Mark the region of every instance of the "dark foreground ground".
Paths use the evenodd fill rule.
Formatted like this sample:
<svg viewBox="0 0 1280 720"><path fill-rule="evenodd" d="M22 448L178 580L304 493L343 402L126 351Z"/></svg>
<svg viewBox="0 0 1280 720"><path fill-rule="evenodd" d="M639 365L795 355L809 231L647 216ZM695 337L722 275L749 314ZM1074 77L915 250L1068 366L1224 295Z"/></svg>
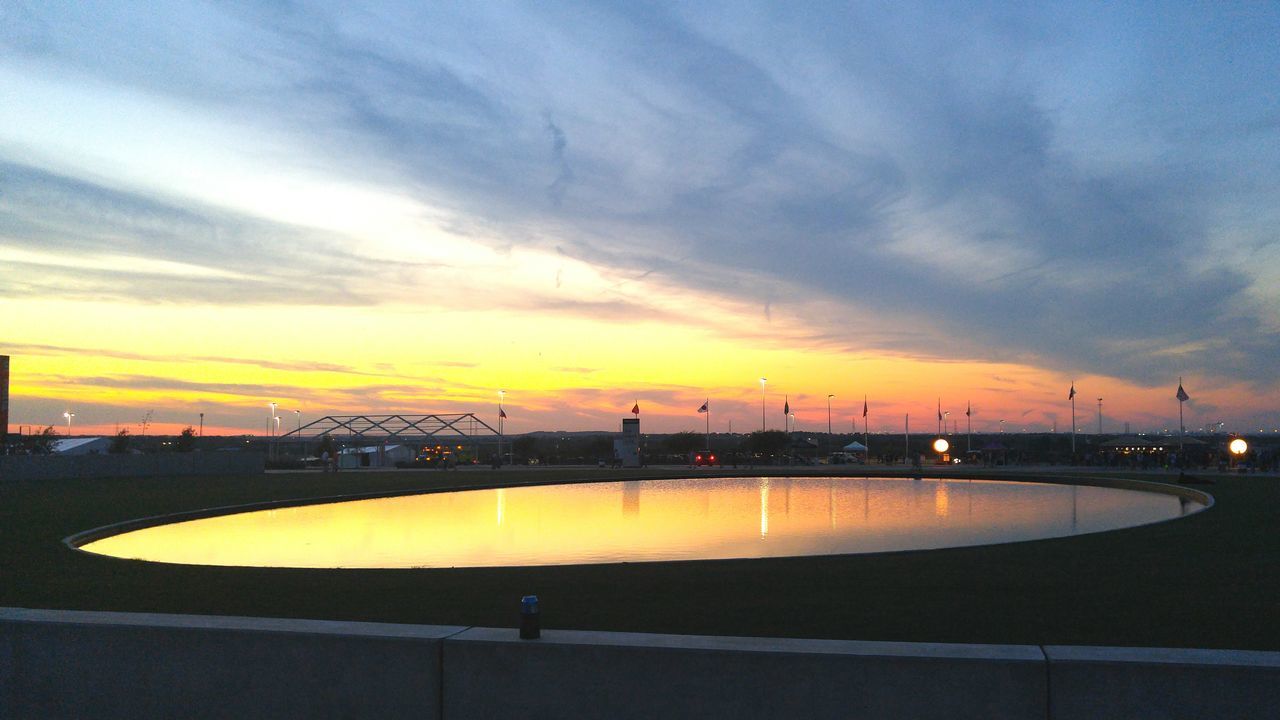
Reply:
<svg viewBox="0 0 1280 720"><path fill-rule="evenodd" d="M240 503L344 494L590 478L614 479L685 475L684 468L668 472L575 469L450 472L415 471L273 474L257 477L28 482L0 481L0 606L264 616L514 627L521 595L535 593L541 598L544 627L695 634L1022 644L1087 644L1280 650L1280 478L1220 475L1207 489L1218 503L1207 511L1169 523L1071 538L935 551L786 559L486 569L414 570L306 570L176 566L106 558L70 550L61 539L80 531L132 518Z"/></svg>

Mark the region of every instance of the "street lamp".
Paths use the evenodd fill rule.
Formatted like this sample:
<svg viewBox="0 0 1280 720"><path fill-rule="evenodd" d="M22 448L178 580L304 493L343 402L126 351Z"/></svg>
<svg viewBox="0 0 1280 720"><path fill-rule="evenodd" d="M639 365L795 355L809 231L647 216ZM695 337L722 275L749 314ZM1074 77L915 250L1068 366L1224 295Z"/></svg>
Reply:
<svg viewBox="0 0 1280 720"><path fill-rule="evenodd" d="M268 423L268 433L269 437L268 450L268 457L274 460L275 454L275 443L274 441L278 424L277 412L278 403L273 401L268 403L271 413L270 419Z"/></svg>
<svg viewBox="0 0 1280 720"><path fill-rule="evenodd" d="M827 398L828 420L828 433L829 437L832 433L831 412L831 399L835 397L833 394L828 394Z"/></svg>
<svg viewBox="0 0 1280 720"><path fill-rule="evenodd" d="M498 464L502 465L502 452L504 425L505 412L503 408L503 404L505 395L505 390L501 389L498 391L499 399L499 415L498 419L499 429L498 452Z"/></svg>
<svg viewBox="0 0 1280 720"><path fill-rule="evenodd" d="M67 436L70 437L71 433L72 418L75 417L75 413L67 411L63 414L67 422Z"/></svg>
<svg viewBox="0 0 1280 720"><path fill-rule="evenodd" d="M762 432L766 430L766 419L765 396L765 388L767 379L762 376L759 380L762 396Z"/></svg>
<svg viewBox="0 0 1280 720"><path fill-rule="evenodd" d="M1248 443L1242 438L1236 437L1228 443L1228 449L1232 456L1232 466L1239 462L1248 450Z"/></svg>
<svg viewBox="0 0 1280 720"><path fill-rule="evenodd" d="M938 454L938 461L941 465L947 463L950 459L948 454L947 454L950 447L949 441L942 437L938 437L932 444L932 449Z"/></svg>

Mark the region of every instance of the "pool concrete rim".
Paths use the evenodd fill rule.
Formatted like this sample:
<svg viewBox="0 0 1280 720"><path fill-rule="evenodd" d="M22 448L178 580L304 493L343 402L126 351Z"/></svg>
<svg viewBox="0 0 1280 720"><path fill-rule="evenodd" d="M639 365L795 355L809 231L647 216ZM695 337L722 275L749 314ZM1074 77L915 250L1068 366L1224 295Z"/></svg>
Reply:
<svg viewBox="0 0 1280 720"><path fill-rule="evenodd" d="M528 482L483 483L475 486L449 486L424 490L380 491L256 502L212 507L132 519L93 528L67 536L62 543L73 551L109 561L138 562L171 566L344 571L393 570L430 571L472 569L468 567L357 568L351 567L317 568L271 567L240 565L207 565L126 558L83 550L83 546L95 541L137 530L175 523L250 512L354 501L458 492L559 485L689 479L685 477L662 474L636 478L598 477L564 480L550 480L540 477ZM1171 495L1204 505L1195 515L1211 509L1215 501L1209 492L1176 484L1128 478L1031 474L999 477L992 474L962 471L939 474L885 470L845 474L793 471L786 474L760 475L753 472L722 472L694 476L698 479L734 479L764 477L793 478L972 480L1110 488ZM919 548L862 553L833 554L828 557L860 556L867 557L906 553L935 553L1017 543L1067 541L1080 536L1072 535L936 548ZM646 561L654 563L755 562L817 556L794 556ZM1085 534L1089 535L1119 532L1185 519L1188 514L1160 520ZM637 564L620 561L613 563L588 563L559 565L555 567ZM477 566L489 569L540 567L544 566L510 565L506 566Z"/></svg>

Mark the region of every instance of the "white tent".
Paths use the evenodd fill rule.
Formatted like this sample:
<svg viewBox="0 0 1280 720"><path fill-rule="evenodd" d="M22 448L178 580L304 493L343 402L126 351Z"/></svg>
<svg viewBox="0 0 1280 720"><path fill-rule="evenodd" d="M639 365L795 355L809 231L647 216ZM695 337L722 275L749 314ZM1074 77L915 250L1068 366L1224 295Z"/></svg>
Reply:
<svg viewBox="0 0 1280 720"><path fill-rule="evenodd" d="M51 448L53 453L59 455L82 455L106 453L110 449L111 439L106 437L84 437L80 438L72 438L58 439L53 442Z"/></svg>
<svg viewBox="0 0 1280 720"><path fill-rule="evenodd" d="M854 441L841 448L844 452L866 452L868 448L860 442Z"/></svg>
<svg viewBox="0 0 1280 720"><path fill-rule="evenodd" d="M392 445L377 445L346 448L339 451L339 467L346 469L361 467L391 467L398 461L412 461L415 455L412 448L405 445L394 444Z"/></svg>

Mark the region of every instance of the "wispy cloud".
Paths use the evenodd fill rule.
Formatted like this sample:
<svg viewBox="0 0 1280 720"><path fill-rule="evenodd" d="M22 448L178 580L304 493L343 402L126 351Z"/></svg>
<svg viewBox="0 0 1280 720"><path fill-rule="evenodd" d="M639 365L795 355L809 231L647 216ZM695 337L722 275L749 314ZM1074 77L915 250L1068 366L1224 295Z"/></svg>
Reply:
<svg viewBox="0 0 1280 720"><path fill-rule="evenodd" d="M27 258L62 254L70 260L42 263L38 259L8 263L0 287L9 297L52 294L89 299L122 298L143 302L356 305L374 302L351 279L386 272L376 261L350 253L342 237L316 230L285 225L192 203L182 206L173 201L113 189L26 166L0 161L0 241L8 248L28 251ZM208 273L156 272L156 260ZM133 257L139 269L130 269L128 259Z"/></svg>
<svg viewBox="0 0 1280 720"><path fill-rule="evenodd" d="M13 6L0 36L12 56L200 108L223 121L286 129L314 168L431 201L451 233L502 250L529 246L600 266L645 287L674 286L720 298L816 346L1033 364L1058 371L1099 373L1147 386L1189 372L1271 387L1280 381L1280 296L1269 283L1280 263L1273 231L1280 162L1272 87L1280 13L1271 7L1240 15L1199 8L998 7L872 6L820 3L801 12L777 6L649 5L407 6L349 10L299 3L174 8L162 14L127 6L90 9ZM0 275L0 291L13 298L51 293L166 301L370 304L388 297L378 285L408 285L412 277L351 251L342 236L118 190L88 178L39 171L12 158L0 166L0 232L8 246L65 254L145 256L217 270L212 278L28 264ZM625 322L646 306L632 297L548 299L529 292L526 310ZM667 309L671 322L698 323Z"/></svg>
<svg viewBox="0 0 1280 720"><path fill-rule="evenodd" d="M333 373L368 376L396 376L392 373L371 373L349 366L330 363L310 361L283 362L255 359L218 356L196 355L189 356L145 354L102 348L13 343L6 343L0 347L4 354L39 356L58 356L97 357L149 362L176 363L212 363L246 365L267 369L297 372L312 372Z"/></svg>

